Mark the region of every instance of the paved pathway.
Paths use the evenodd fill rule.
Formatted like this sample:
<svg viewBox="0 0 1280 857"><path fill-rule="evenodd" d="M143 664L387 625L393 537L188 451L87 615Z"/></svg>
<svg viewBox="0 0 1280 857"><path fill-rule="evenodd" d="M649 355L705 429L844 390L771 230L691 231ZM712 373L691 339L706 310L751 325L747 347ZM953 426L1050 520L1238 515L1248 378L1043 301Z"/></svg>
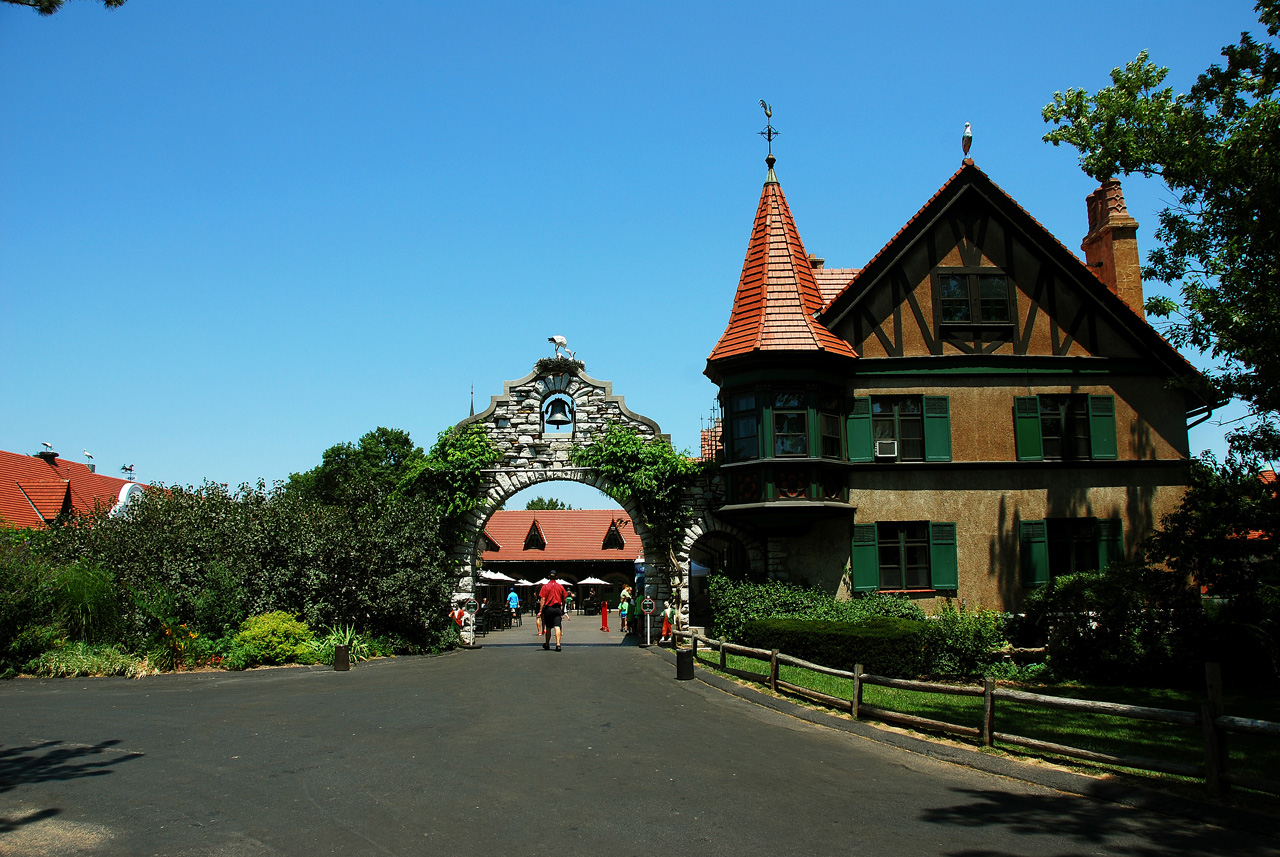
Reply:
<svg viewBox="0 0 1280 857"><path fill-rule="evenodd" d="M637 855L1055 855L1280 855L1276 842L1065 794L940 762L763 709L697 682L677 682L666 660L597 630L598 621L574 616L561 653L542 651L530 626L488 635L484 649L431 658L401 658L360 665L348 674L313 668L143 678L0 682L0 855L341 855L495 854L618 857Z"/></svg>

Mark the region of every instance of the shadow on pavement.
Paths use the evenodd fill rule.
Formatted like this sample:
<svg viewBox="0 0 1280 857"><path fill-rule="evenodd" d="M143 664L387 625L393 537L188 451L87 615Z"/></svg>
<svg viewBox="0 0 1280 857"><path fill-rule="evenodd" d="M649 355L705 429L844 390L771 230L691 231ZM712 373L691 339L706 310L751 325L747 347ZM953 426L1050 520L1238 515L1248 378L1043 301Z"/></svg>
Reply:
<svg viewBox="0 0 1280 857"><path fill-rule="evenodd" d="M1062 856L1101 853L1150 857L1172 857L1176 855L1238 855L1248 846L1229 831L1192 821L1132 811L1119 806L1083 801L1077 796L1062 794L1040 795L1014 794L993 790L953 789L970 800L950 806L925 810L920 818L927 823L968 828L989 827L1017 837L1046 836L1075 842L1078 849L1063 850ZM946 853L951 857L1016 857L1024 852L981 849L966 849ZM1269 849L1268 854L1280 853Z"/></svg>
<svg viewBox="0 0 1280 857"><path fill-rule="evenodd" d="M95 745L65 745L60 741L47 741L29 746L0 747L0 793L9 791L20 785L42 782L67 780L110 774L110 768L123 762L142 757L142 753L113 751L109 757L97 759L120 742L116 740L104 740Z"/></svg>

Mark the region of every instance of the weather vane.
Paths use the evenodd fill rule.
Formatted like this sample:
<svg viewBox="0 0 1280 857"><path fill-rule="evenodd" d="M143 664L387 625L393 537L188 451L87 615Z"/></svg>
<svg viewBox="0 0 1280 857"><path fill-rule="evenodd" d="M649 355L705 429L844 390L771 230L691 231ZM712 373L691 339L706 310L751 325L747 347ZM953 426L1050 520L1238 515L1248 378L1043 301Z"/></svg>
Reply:
<svg viewBox="0 0 1280 857"><path fill-rule="evenodd" d="M772 116L772 111L771 106L762 99L759 103L765 113L767 121L766 128L758 133L762 136L765 137L768 143L768 153L771 157L771 147L772 139L780 134L769 122Z"/></svg>

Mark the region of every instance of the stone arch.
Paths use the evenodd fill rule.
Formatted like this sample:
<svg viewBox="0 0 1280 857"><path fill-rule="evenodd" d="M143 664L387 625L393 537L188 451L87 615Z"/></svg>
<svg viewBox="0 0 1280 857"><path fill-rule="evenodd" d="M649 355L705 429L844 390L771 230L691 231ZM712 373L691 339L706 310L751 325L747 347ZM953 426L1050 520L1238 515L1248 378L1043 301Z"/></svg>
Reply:
<svg viewBox="0 0 1280 857"><path fill-rule="evenodd" d="M576 466L572 460L573 449L596 442L614 422L629 427L645 438L665 437L656 422L628 409L622 396L614 395L611 382L597 380L584 372L582 363L564 358L541 359L533 371L519 380L504 382L502 395L493 396L487 409L456 424L459 429L478 422L503 455L503 460L496 466L482 472L481 505L467 515L459 542L452 550L459 573L457 594L470 594L474 589L475 562L479 550L478 541L493 512L517 492L548 481L570 481L587 484L611 495L612 486L593 469ZM545 430L543 409L550 400L563 396L571 400L572 421L570 430ZM649 532L630 504L623 502L622 506L631 517L646 557L654 556Z"/></svg>
<svg viewBox="0 0 1280 857"><path fill-rule="evenodd" d="M676 554L682 618L686 625L693 624L690 612L692 603L691 582L691 553L698 541L706 537L719 535L728 537L739 543L745 552L749 568L753 575L763 574L767 566L768 557L766 545L759 540L754 533L719 519L711 513L705 500L691 503L694 518L682 536Z"/></svg>

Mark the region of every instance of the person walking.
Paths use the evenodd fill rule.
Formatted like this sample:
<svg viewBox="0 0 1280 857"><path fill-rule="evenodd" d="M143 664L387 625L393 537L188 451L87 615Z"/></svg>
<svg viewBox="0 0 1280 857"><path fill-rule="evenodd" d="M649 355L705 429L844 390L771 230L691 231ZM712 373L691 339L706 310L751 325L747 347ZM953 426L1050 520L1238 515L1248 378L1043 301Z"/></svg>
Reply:
<svg viewBox="0 0 1280 857"><path fill-rule="evenodd" d="M629 633L629 620L631 613L631 604L632 594L630 585L624 585L620 597L620 603L619 607L620 615L620 629L624 635Z"/></svg>
<svg viewBox="0 0 1280 857"><path fill-rule="evenodd" d="M519 596L512 587L507 598L507 604L511 617L511 624L517 624L519 617Z"/></svg>
<svg viewBox="0 0 1280 857"><path fill-rule="evenodd" d="M550 640L553 628L555 636L555 650L560 653L562 632L561 627L561 619L563 615L563 607L567 593L565 589L557 580L557 572L551 570L548 582L541 587L539 595L542 605L542 627L544 636L543 649L547 651L550 647Z"/></svg>

